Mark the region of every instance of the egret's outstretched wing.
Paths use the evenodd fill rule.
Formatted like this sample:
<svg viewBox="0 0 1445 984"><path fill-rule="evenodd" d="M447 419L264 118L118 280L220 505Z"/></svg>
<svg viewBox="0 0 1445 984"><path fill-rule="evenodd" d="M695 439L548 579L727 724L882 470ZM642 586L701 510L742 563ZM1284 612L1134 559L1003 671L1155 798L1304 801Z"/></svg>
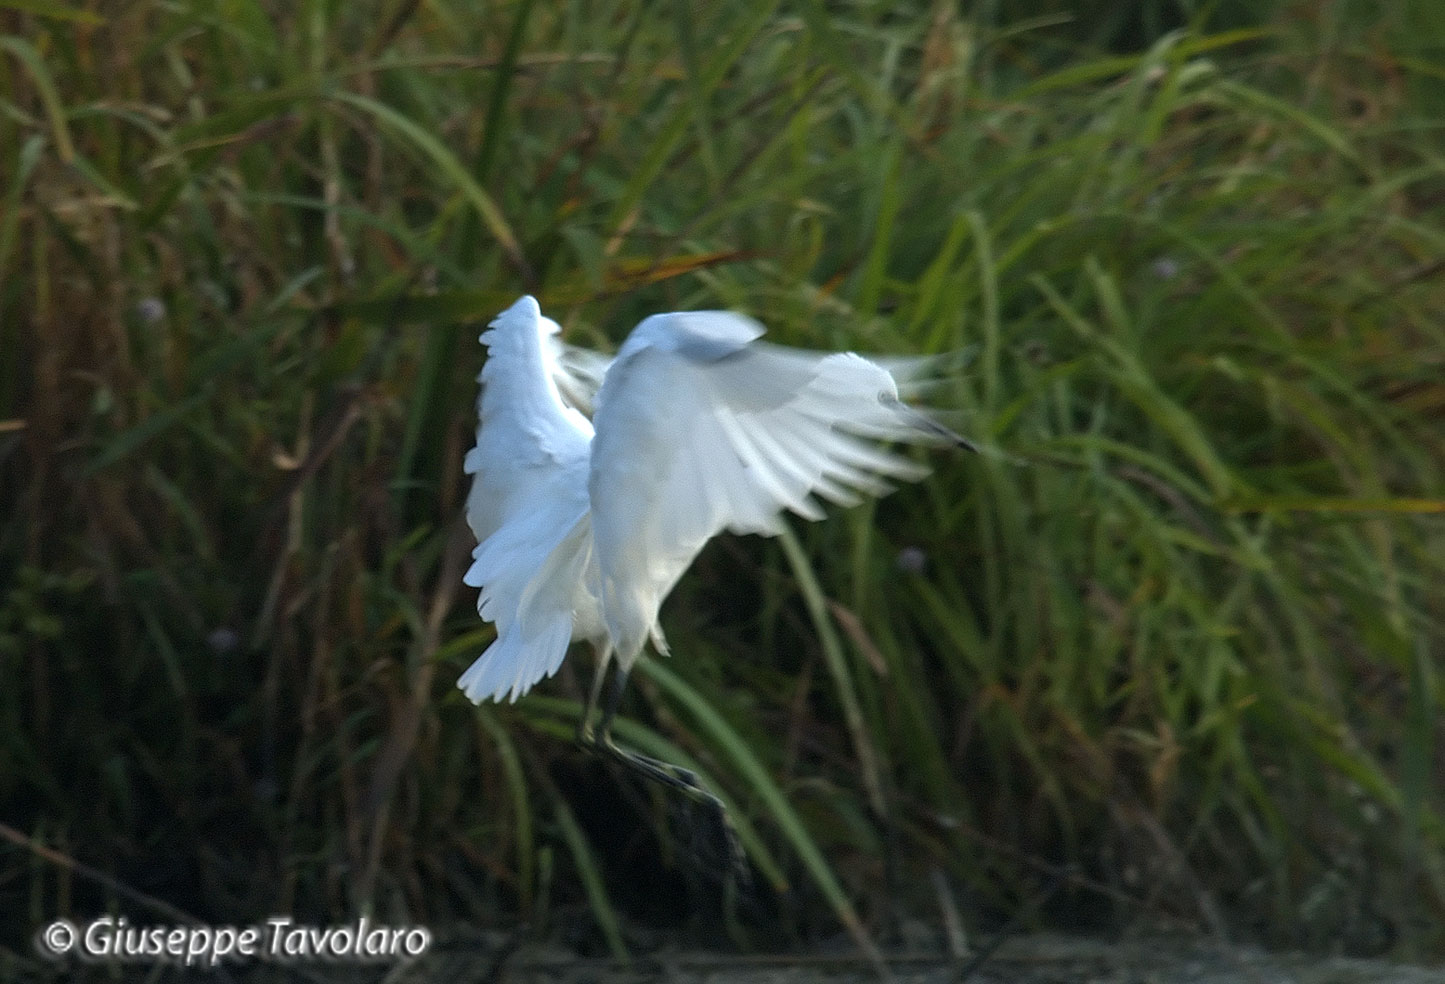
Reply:
<svg viewBox="0 0 1445 984"><path fill-rule="evenodd" d="M589 482L594 539L608 624L621 656L636 646L662 599L708 539L721 531L776 534L783 509L814 519L822 517L814 494L846 505L858 501L858 493L879 494L887 490L886 477L917 479L927 470L864 439L927 440L938 437L931 422L898 402L896 386L888 371L852 353L820 354L757 343L763 327L750 319L721 311L657 315L642 322L620 350L598 394Z"/></svg>
<svg viewBox="0 0 1445 984"><path fill-rule="evenodd" d="M556 322L542 316L536 300L526 295L492 321L480 340L488 346L488 357L479 378L482 387L478 402L479 422L476 446L465 456L464 471L476 475L467 503L467 518L480 544L510 517L528 511L567 464L586 460L593 428L585 416L563 403L555 379L561 374L553 338L559 329Z"/></svg>
<svg viewBox="0 0 1445 984"><path fill-rule="evenodd" d="M557 324L541 316L536 300L527 296L497 317L481 338L490 351L482 373L477 446L466 455L464 471L476 475L467 501L467 519L479 542L464 582L480 589L477 608L483 618L496 624L497 638L458 681L470 699L516 697L558 667L574 634L593 635L600 631L600 617L586 592L585 577L591 558L586 481L592 426L584 416L563 404L553 377L557 371L551 339Z"/></svg>

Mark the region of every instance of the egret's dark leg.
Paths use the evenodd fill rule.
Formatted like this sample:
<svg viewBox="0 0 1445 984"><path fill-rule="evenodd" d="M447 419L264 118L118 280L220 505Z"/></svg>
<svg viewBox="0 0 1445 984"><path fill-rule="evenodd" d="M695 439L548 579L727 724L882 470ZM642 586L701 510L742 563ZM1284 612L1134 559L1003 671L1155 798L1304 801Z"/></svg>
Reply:
<svg viewBox="0 0 1445 984"><path fill-rule="evenodd" d="M585 748L596 751L597 745L592 722L610 663L610 650L607 654L599 653L599 661L592 682L588 699L578 724L577 742Z"/></svg>
<svg viewBox="0 0 1445 984"><path fill-rule="evenodd" d="M721 814L726 812L721 800L705 788L691 770L618 746L611 735L613 722L629 673L620 666L613 676L613 685L603 710L595 738L596 747L625 766L650 779L683 791L695 800L711 803Z"/></svg>
<svg viewBox="0 0 1445 984"><path fill-rule="evenodd" d="M579 742L595 752L605 754L626 768L648 779L680 791L690 799L707 809L719 834L724 841L730 867L729 877L736 885L746 887L750 881L750 874L745 855L725 805L719 797L704 786L693 771L619 746L612 737L612 725L628 676L628 671L619 665L613 675L613 684L603 708L601 718L595 731L590 726L591 714L600 692L606 667L602 667L597 674L579 732Z"/></svg>

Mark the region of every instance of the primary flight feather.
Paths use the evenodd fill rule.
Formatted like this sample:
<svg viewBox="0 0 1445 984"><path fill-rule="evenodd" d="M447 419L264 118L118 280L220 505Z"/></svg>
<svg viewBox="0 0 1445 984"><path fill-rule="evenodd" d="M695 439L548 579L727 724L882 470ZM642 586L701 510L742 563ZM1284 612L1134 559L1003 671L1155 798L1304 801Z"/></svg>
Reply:
<svg viewBox="0 0 1445 984"><path fill-rule="evenodd" d="M898 399L898 384L917 364L900 360L891 370L852 353L815 353L761 343L762 325L743 315L717 311L658 314L641 321L612 360L561 344L557 323L543 316L535 299L526 295L497 317L481 337L489 352L482 374L477 445L466 456L465 471L475 475L466 514L478 542L465 582L480 589L478 613L497 627L497 638L458 680L470 700L516 698L558 669L571 642L589 641L599 653L598 684L614 655L623 681L648 641L667 651L657 620L661 603L707 541L720 532L777 534L785 510L813 520L823 515L815 496L846 505L887 491L887 479L919 479L927 470L875 443L948 439L971 446Z"/></svg>

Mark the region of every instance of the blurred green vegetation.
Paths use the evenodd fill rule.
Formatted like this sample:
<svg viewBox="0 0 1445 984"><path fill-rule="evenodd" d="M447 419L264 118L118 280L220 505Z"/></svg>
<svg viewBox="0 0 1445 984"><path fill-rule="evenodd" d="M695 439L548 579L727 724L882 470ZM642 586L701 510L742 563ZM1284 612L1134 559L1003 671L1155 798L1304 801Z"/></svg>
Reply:
<svg viewBox="0 0 1445 984"><path fill-rule="evenodd" d="M718 894L665 800L582 755L569 740L590 665L584 653L517 705L471 707L453 683L490 638L459 579L470 544L459 522L483 322L526 289L582 344L610 346L652 310L726 306L756 313L784 343L888 353L963 351L969 364L931 398L1000 455L929 455L933 478L775 541L728 538L711 545L662 613L676 658L639 670L619 736L695 766L734 806L760 885L728 925L741 944L780 947L845 928L886 942L906 918L937 920L938 885L950 886L972 928L1022 908L1060 864L1074 866L1043 922L1099 930L1163 922L1275 943L1419 957L1445 948L1445 800L1439 783L1445 600L1445 7L1434 3L820 3L145 0L127 4L0 0L0 822L0 943L25 965L36 925L118 906L154 923L157 901L214 924L246 923L282 911L322 925L355 916L509 929L615 951L647 945L644 930L707 932Z"/></svg>

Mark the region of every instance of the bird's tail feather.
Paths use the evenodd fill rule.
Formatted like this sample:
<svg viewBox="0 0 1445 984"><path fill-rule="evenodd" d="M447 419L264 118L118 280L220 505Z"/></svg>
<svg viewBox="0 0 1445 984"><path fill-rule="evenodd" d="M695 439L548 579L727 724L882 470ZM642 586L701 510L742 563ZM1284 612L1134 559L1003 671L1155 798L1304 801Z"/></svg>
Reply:
<svg viewBox="0 0 1445 984"><path fill-rule="evenodd" d="M477 561L468 573L468 583L479 582L484 586L478 609L486 617L495 617L499 636L458 680L458 685L475 704L486 698L515 700L537 683L557 672L573 636L573 592L582 581L591 556L590 518L583 513L523 584L512 581L506 592L498 592L492 578L516 577L516 570L495 569L499 556L479 548ZM516 595L515 605L501 603L500 593Z"/></svg>

